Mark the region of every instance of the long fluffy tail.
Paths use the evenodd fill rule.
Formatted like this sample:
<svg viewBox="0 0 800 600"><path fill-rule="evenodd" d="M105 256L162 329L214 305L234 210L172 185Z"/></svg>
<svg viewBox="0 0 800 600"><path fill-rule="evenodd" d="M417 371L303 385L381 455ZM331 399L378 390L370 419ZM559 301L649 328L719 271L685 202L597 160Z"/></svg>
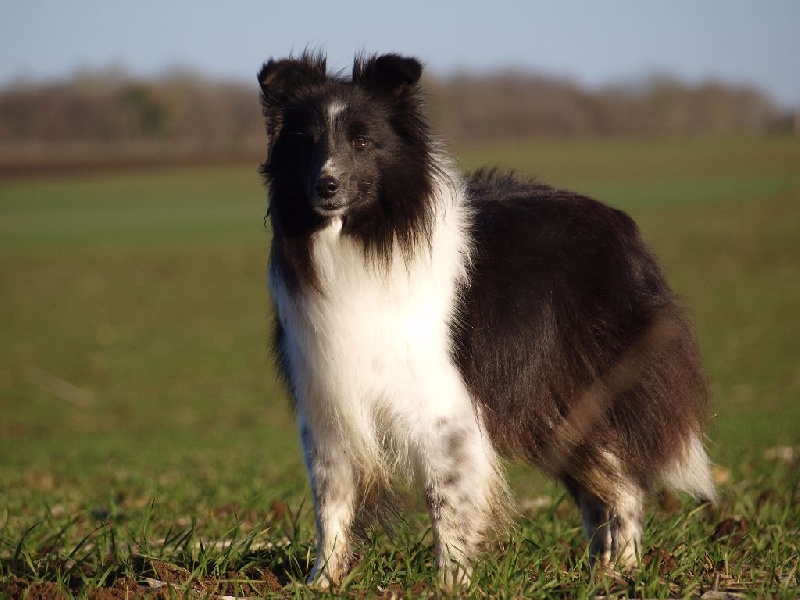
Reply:
<svg viewBox="0 0 800 600"><path fill-rule="evenodd" d="M699 435L695 434L691 438L682 456L676 461L667 467L661 474L664 485L674 490L683 491L700 498L716 503L717 499L717 493L711 472L709 459Z"/></svg>

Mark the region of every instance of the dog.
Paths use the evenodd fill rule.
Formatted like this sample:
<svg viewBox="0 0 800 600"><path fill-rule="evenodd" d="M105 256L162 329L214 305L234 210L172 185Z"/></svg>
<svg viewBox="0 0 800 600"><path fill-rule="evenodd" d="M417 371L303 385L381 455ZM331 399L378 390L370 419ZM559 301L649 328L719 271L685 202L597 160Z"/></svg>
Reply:
<svg viewBox="0 0 800 600"><path fill-rule="evenodd" d="M275 313L275 353L295 410L313 497L318 547L309 583L324 587L338 584L352 567L354 539L370 501L405 480L422 490L432 523L437 568L446 589L469 584L475 558L490 533L512 512L501 459L523 459L564 484L580 509L593 564L635 565L640 556L644 499L662 486L711 500L716 496L702 433L710 402L697 345L684 312L630 216L598 201L490 168L464 178L428 128L419 84L423 67L417 59L396 54L356 56L351 76L328 73L324 55L306 50L301 56L268 60L258 75L267 136L267 157L260 169L269 190L268 214L273 234L268 277Z"/></svg>

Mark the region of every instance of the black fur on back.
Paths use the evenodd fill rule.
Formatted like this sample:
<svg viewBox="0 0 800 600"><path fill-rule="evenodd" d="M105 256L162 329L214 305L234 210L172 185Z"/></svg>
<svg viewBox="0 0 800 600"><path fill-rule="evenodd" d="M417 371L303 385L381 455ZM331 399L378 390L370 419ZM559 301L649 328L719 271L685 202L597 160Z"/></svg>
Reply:
<svg viewBox="0 0 800 600"><path fill-rule="evenodd" d="M690 329L652 254L647 250L631 217L592 199L490 170L477 172L468 183L469 201L474 210L472 267L468 285L464 290L453 330L455 359L475 398L480 402L490 437L498 451L534 462L553 476L580 483L602 498L616 470L604 460L604 449L619 458L625 472L647 490L658 480L660 468L680 455L692 434L699 432L706 413L707 392L698 352Z"/></svg>

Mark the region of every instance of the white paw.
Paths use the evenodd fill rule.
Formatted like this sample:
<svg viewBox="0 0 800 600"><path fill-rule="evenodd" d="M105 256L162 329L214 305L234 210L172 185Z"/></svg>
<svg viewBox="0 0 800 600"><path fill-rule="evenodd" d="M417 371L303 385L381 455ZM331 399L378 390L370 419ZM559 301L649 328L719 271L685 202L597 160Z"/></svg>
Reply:
<svg viewBox="0 0 800 600"><path fill-rule="evenodd" d="M309 587L320 590L329 590L334 584L334 580L333 578L324 565L317 561L308 577L306 582Z"/></svg>
<svg viewBox="0 0 800 600"><path fill-rule="evenodd" d="M444 565L440 570L440 579L442 588L448 592L453 592L468 587L471 581L471 570L454 562Z"/></svg>

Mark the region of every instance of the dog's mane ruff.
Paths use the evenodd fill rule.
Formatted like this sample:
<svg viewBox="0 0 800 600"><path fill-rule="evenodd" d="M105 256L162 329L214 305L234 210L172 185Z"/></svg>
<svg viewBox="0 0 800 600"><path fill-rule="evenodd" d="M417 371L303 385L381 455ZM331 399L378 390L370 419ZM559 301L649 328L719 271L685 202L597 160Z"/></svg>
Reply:
<svg viewBox="0 0 800 600"><path fill-rule="evenodd" d="M467 269L471 256L470 234L472 213L467 199L466 183L446 155L437 153L431 156L431 175L430 192L420 202L426 206L423 214L418 215L418 223L408 231L387 231L385 239L377 240L348 234L345 223L340 219L333 219L324 230L332 229L341 234L342 242L359 248L361 256L357 263L376 277L390 280L402 272L408 277L412 277L414 271L436 259L437 240L453 227L453 234L459 237L458 243L462 246L463 268L459 270L457 277L459 284L467 280ZM337 268L348 268L352 265L340 259L336 265L326 266L328 276L318 271L320 291L324 291L330 284L333 271ZM317 270L325 263L324 256L315 255ZM312 235L312 247L314 238L324 237L320 231Z"/></svg>

